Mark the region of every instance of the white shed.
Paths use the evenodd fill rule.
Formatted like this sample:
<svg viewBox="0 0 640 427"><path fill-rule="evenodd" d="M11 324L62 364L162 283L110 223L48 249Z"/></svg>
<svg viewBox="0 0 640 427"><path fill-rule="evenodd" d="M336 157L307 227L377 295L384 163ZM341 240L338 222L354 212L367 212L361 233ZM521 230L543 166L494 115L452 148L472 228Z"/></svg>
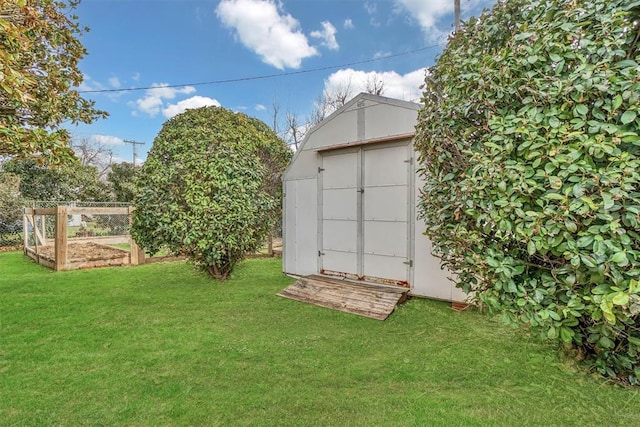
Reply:
<svg viewBox="0 0 640 427"><path fill-rule="evenodd" d="M419 104L363 93L353 99L309 131L283 176L284 196L283 223L283 271L294 276L320 275L336 276L368 283L378 283L408 287L412 295L451 301L464 301L466 295L454 286L449 271L441 269L440 260L431 255L431 242L423 235L424 225L417 217L417 203L421 182L416 173L418 166L413 140Z"/></svg>

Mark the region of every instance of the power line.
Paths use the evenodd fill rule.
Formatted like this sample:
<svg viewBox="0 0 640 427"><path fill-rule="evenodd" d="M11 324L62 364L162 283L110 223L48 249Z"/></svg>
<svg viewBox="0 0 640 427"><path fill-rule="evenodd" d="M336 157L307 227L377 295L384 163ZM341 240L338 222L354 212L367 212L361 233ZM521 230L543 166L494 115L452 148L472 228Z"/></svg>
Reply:
<svg viewBox="0 0 640 427"><path fill-rule="evenodd" d="M78 93L101 93L124 92L138 91L145 90L163 88L174 88L188 86L199 86L230 83L266 79L303 74L339 68L347 67L369 63L412 54L438 47L443 46L442 44L436 44L412 50L378 57L354 62L302 70L272 74L217 80L205 82L176 84L159 86L152 86L114 89L86 90L78 91Z"/></svg>

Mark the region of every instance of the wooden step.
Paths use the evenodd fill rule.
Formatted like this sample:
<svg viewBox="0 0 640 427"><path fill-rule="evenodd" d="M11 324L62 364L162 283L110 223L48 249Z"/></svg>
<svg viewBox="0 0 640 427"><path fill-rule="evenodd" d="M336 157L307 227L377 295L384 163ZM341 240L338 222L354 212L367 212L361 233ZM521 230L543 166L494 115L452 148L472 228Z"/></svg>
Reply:
<svg viewBox="0 0 640 427"><path fill-rule="evenodd" d="M407 296L408 289L404 288L388 286L367 284L315 275L299 278L295 283L277 294L279 296L349 313L381 320L385 320L393 311L397 305L405 300Z"/></svg>

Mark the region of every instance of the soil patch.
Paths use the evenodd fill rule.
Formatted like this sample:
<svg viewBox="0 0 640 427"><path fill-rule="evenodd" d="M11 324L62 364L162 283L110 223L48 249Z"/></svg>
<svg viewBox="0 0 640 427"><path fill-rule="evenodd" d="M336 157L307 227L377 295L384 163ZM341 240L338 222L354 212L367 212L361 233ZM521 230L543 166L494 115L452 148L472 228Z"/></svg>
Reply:
<svg viewBox="0 0 640 427"><path fill-rule="evenodd" d="M108 246L92 243L73 243L67 245L67 258L69 262L93 261L100 260L107 260L121 258L129 253L128 251ZM55 260L55 248L52 246L38 247L38 254L43 257L47 258L51 260Z"/></svg>

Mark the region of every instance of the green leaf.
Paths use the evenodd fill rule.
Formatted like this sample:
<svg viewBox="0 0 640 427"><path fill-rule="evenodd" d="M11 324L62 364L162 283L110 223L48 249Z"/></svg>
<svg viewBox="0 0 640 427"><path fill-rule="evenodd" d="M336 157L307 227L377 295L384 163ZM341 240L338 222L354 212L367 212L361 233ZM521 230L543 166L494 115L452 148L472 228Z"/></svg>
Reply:
<svg viewBox="0 0 640 427"><path fill-rule="evenodd" d="M549 179L549 183L550 187L557 190L558 189L562 188L563 183L561 179L555 176L550 176Z"/></svg>
<svg viewBox="0 0 640 427"><path fill-rule="evenodd" d="M608 349L613 347L614 345L613 341L608 338L604 336L603 336L599 339L598 344L601 348ZM615 320L615 316L614 318L614 322Z"/></svg>
<svg viewBox="0 0 640 427"><path fill-rule="evenodd" d="M602 295L606 294L610 292L611 288L609 284L601 284L594 288L591 292L592 293L596 295Z"/></svg>
<svg viewBox="0 0 640 427"><path fill-rule="evenodd" d="M619 265L624 264L625 266L628 262L627 256L625 252L617 252L617 253L612 256L611 255L610 261Z"/></svg>
<svg viewBox="0 0 640 427"><path fill-rule="evenodd" d="M593 243L594 239L595 238L591 235L587 235L579 238L576 243L578 247L584 248L585 247L589 246Z"/></svg>
<svg viewBox="0 0 640 427"><path fill-rule="evenodd" d="M618 94L613 98L612 105L614 111L618 109L622 104L623 100L621 95L619 94Z"/></svg>
<svg viewBox="0 0 640 427"><path fill-rule="evenodd" d="M623 292L619 292L612 298L612 303L615 305L621 306L626 305L629 303L629 295Z"/></svg>
<svg viewBox="0 0 640 427"><path fill-rule="evenodd" d="M557 63L561 61L562 61L562 57L559 55L555 53L551 53L549 56L549 57L553 62Z"/></svg>
<svg viewBox="0 0 640 427"><path fill-rule="evenodd" d="M613 199L609 193L602 193L603 205L604 208L608 210L612 208L615 204L613 200Z"/></svg>
<svg viewBox="0 0 640 427"><path fill-rule="evenodd" d="M490 257L486 259L487 264L491 267L495 268L499 267L500 263L495 259Z"/></svg>
<svg viewBox="0 0 640 427"><path fill-rule="evenodd" d="M553 192L549 192L544 195L543 194L543 198L549 200L553 200L564 201L566 197L561 194Z"/></svg>
<svg viewBox="0 0 640 427"><path fill-rule="evenodd" d="M581 200L589 206L591 210L598 210L598 207L589 196L583 196L579 199Z"/></svg>
<svg viewBox="0 0 640 427"><path fill-rule="evenodd" d="M578 115L585 116L589 111L589 110L587 106L583 104L579 104L574 108L574 113L575 111Z"/></svg>
<svg viewBox="0 0 640 427"><path fill-rule="evenodd" d="M571 329L567 327L562 326L561 328L560 326L560 337L562 341L566 343L570 343L573 339L574 334L576 333Z"/></svg>
<svg viewBox="0 0 640 427"><path fill-rule="evenodd" d="M594 268L596 267L596 263L593 257L589 256L581 255L580 258L583 264L590 268Z"/></svg>
<svg viewBox="0 0 640 427"><path fill-rule="evenodd" d="M636 112L634 111L628 110L622 114L621 118L621 122L624 124L628 124L632 122L636 119Z"/></svg>
<svg viewBox="0 0 640 427"><path fill-rule="evenodd" d="M534 255L536 251L536 247L535 243L531 240L527 243L527 249L529 256L530 256Z"/></svg>

